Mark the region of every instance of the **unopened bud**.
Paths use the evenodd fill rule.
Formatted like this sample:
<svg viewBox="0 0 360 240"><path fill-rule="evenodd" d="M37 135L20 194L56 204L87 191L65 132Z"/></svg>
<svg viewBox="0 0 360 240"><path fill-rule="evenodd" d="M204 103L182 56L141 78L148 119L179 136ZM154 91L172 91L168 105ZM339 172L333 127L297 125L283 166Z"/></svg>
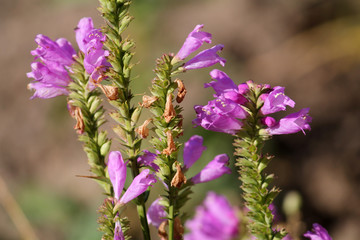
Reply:
<svg viewBox="0 0 360 240"><path fill-rule="evenodd" d="M176 79L175 82L177 83L178 87L178 91L176 99L177 102L180 103L182 102L185 96L187 91L183 83L180 79Z"/></svg>
<svg viewBox="0 0 360 240"><path fill-rule="evenodd" d="M96 86L100 87L103 92L109 100L117 100L118 98L118 88L113 86L99 84Z"/></svg>
<svg viewBox="0 0 360 240"><path fill-rule="evenodd" d="M172 134L170 130L169 129L166 133L167 137L167 148L162 151L162 154L171 155L172 152L176 151L176 147L174 142Z"/></svg>
<svg viewBox="0 0 360 240"><path fill-rule="evenodd" d="M155 96L149 96L145 95L142 97L142 101L144 102L140 103L140 105L146 108L148 108L156 101L157 101L158 98Z"/></svg>
<svg viewBox="0 0 360 240"><path fill-rule="evenodd" d="M165 119L166 123L168 123L170 122L172 118L176 116L176 113L172 103L172 95L170 92L167 96L167 102L166 100L165 110L163 116Z"/></svg>
<svg viewBox="0 0 360 240"><path fill-rule="evenodd" d="M141 137L142 138L144 139L145 138L149 135L149 129L147 127L152 120L151 118L149 119L147 119L140 127L136 129L136 131Z"/></svg>
<svg viewBox="0 0 360 240"><path fill-rule="evenodd" d="M187 180L185 176L182 171L181 165L179 163L175 163L178 165L176 165L177 171L171 182L171 186L178 188L179 188L183 185L182 184L187 182Z"/></svg>

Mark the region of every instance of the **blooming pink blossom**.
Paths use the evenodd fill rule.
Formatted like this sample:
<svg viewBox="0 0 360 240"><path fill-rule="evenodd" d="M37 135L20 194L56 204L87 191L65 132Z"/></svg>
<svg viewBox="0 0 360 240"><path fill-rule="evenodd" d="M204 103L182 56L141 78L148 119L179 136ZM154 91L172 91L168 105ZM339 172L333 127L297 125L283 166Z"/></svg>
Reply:
<svg viewBox="0 0 360 240"><path fill-rule="evenodd" d="M203 24L201 25L197 25L192 32L190 32L183 45L179 51L175 56L174 58L176 59L183 60L187 57L192 53L201 47L204 42L211 43L211 35L210 33L201 31L204 25Z"/></svg>

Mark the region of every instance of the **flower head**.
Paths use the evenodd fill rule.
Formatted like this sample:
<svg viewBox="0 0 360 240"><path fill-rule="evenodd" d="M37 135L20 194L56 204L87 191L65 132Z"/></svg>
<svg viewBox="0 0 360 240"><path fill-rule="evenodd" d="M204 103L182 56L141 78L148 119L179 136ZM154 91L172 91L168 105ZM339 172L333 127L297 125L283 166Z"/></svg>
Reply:
<svg viewBox="0 0 360 240"><path fill-rule="evenodd" d="M239 221L237 217L236 209L231 206L225 197L216 194L212 192L209 192L202 206L197 207L195 215L193 219L186 222L186 227L191 231L183 237L186 240L204 239L209 240L230 240L238 236L239 231L238 227L239 225Z"/></svg>
<svg viewBox="0 0 360 240"><path fill-rule="evenodd" d="M36 93L30 98L50 98L62 95L67 95L68 93L66 88L71 81L68 72L67 72L70 66L74 61L72 57L75 53L75 51L67 40L62 38L53 41L48 37L40 34L36 36L35 41L38 45L37 49L30 51L36 61L38 59L42 62L33 62L31 65L32 72L27 73L27 77L35 79L27 85L29 89L34 89Z"/></svg>
<svg viewBox="0 0 360 240"><path fill-rule="evenodd" d="M211 43L211 37L212 37L210 33L201 31L204 25L203 24L201 25L197 25L192 32L190 32L183 45L179 51L175 56L174 58L176 59L183 60L187 57L192 53L201 47L204 42Z"/></svg>
<svg viewBox="0 0 360 240"><path fill-rule="evenodd" d="M304 234L304 236L312 240L332 240L332 239L325 228L324 228L320 225L314 222L312 231L313 232L309 231Z"/></svg>

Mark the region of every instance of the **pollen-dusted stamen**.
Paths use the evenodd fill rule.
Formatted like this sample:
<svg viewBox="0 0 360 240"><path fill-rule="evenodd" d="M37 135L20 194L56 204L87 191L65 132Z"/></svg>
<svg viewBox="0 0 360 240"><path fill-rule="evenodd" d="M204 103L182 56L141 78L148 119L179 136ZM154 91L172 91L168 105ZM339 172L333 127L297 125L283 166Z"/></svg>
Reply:
<svg viewBox="0 0 360 240"><path fill-rule="evenodd" d="M171 182L171 186L178 188L179 188L183 185L182 184L187 182L187 180L185 176L182 171L181 165L180 164L176 162L176 166L177 170L175 175L174 176Z"/></svg>
<svg viewBox="0 0 360 240"><path fill-rule="evenodd" d="M118 88L113 86L98 84L97 85L104 93L109 100L117 100L118 98Z"/></svg>
<svg viewBox="0 0 360 240"><path fill-rule="evenodd" d="M183 83L180 79L176 79L175 82L177 83L178 87L178 91L176 99L177 102L180 103L182 102L185 96L187 91Z"/></svg>
<svg viewBox="0 0 360 240"><path fill-rule="evenodd" d="M163 116L165 119L166 123L168 123L170 122L172 118L176 116L176 113L172 103L172 95L170 92L167 96L167 102L166 100L165 110Z"/></svg>
<svg viewBox="0 0 360 240"><path fill-rule="evenodd" d="M176 151L176 147L174 142L172 134L170 130L169 129L166 133L167 137L167 148L162 151L162 154L171 155L172 152Z"/></svg>
<svg viewBox="0 0 360 240"><path fill-rule="evenodd" d="M136 131L141 137L142 138L144 139L145 138L149 135L149 129L147 128L148 124L152 121L151 117L150 119L147 119L140 127L136 129Z"/></svg>
<svg viewBox="0 0 360 240"><path fill-rule="evenodd" d="M157 102L158 97L154 96L149 96L145 95L142 97L142 101L144 102L140 103L138 103L142 106L146 108L149 108L156 100Z"/></svg>

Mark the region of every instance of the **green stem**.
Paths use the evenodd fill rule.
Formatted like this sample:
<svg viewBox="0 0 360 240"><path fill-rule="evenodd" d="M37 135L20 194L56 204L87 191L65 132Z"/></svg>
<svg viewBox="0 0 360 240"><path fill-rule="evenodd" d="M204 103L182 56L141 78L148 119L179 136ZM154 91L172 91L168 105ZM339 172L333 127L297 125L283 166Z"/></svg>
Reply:
<svg viewBox="0 0 360 240"><path fill-rule="evenodd" d="M149 240L151 239L150 234L150 232L146 215L146 208L144 203L137 205L137 211L140 219L142 231L143 233L144 240Z"/></svg>
<svg viewBox="0 0 360 240"><path fill-rule="evenodd" d="M174 204L172 200L173 199L170 199L169 212L169 217L168 221L169 225L168 231L169 235L168 240L173 240L174 238Z"/></svg>
<svg viewBox="0 0 360 240"><path fill-rule="evenodd" d="M145 200L146 198L145 193L144 193L137 197L136 206L137 204L137 210L141 225L141 227L143 234L144 240L149 240L151 239L146 212ZM134 159L130 159L131 163L131 167L133 179L134 178L138 175L139 175L139 167L138 169L136 158L132 158Z"/></svg>

